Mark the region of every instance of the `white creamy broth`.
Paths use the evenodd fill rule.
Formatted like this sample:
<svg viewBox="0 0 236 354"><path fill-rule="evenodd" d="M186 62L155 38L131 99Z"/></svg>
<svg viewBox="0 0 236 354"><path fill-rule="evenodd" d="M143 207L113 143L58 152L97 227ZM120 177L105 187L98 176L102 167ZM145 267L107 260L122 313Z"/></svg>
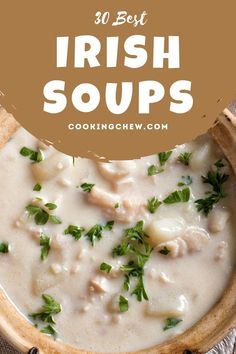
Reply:
<svg viewBox="0 0 236 354"><path fill-rule="evenodd" d="M1 169L0 178L1 211L0 216L0 241L9 244L9 253L0 253L0 279L2 287L19 310L33 323L37 323L40 329L48 325L28 317L27 315L41 311L43 303L42 294L48 294L61 305L61 312L53 316L56 323L53 327L57 332L58 339L83 349L108 352L118 352L144 349L162 342L188 329L207 313L220 297L228 283L234 267L235 237L234 230L235 217L233 207L235 199L235 179L220 151L206 134L193 142L176 147L162 168L156 155L133 161L108 164L99 164L86 159L74 159L44 146L21 127L0 152ZM139 221L143 221L145 233L150 237L144 236L145 243L150 244L153 249L144 267L143 283L149 300L138 301L135 294L131 295L139 278L130 276L130 287L128 291L123 289L125 272L119 268L137 256L130 254L115 258L111 251L125 239L124 230L134 227ZM207 216L197 210L195 200L209 196L205 192L213 190L210 185L202 182L201 175L205 176L210 169L216 170L214 163L221 158L225 166L220 168L220 173L230 174L229 179L223 185L227 197L221 199ZM34 205L61 219L62 224L55 224L50 220L44 225L38 225L25 209L29 205ZM95 239L93 246L86 234L95 224L104 225L109 221L115 221L112 230L103 230L101 239ZM190 188L190 200L171 204L162 202L173 192ZM44 157L42 162L34 163L19 153L22 147L27 147L35 151L42 150ZM44 261L40 259L41 251L40 238L43 232L51 239L50 250ZM77 240L70 234L63 233L71 225L84 227L81 238ZM147 201L154 196L162 203L153 214L147 209ZM185 152L191 153L188 166L178 161L179 155ZM120 295L128 302L128 311L122 313L119 305ZM191 185L178 186L183 176L191 176ZM103 262L113 267L109 274L99 269ZM90 192L85 192L80 186L84 183L94 184ZM174 319L176 325L164 331L167 319ZM156 166L159 173L148 177L151 165ZM45 207L45 203L52 203L57 206L53 211ZM41 191L33 191L36 182L42 186ZM134 246L143 247L135 241L131 241ZM190 183L189 177L184 179L185 183Z"/></svg>

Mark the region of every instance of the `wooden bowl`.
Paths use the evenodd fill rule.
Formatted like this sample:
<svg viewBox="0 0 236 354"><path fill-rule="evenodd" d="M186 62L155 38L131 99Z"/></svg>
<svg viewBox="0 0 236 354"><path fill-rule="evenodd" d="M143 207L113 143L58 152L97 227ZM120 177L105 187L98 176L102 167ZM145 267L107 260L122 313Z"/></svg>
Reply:
<svg viewBox="0 0 236 354"><path fill-rule="evenodd" d="M213 307L211 311L207 314L195 325L184 333L169 341L151 348L135 352L135 354L196 354L205 353L224 337L232 328L236 326L236 270L233 275L230 283L218 303ZM59 341L54 341L49 337L41 333L28 322L17 310L5 294L0 288L0 333L11 343L18 349L24 353L37 354L94 354L96 353L74 348ZM219 145L232 166L234 173L236 173L236 130L223 113L218 118L214 127L210 129L210 133ZM0 147L3 146L19 125L14 118L1 108L0 109Z"/></svg>

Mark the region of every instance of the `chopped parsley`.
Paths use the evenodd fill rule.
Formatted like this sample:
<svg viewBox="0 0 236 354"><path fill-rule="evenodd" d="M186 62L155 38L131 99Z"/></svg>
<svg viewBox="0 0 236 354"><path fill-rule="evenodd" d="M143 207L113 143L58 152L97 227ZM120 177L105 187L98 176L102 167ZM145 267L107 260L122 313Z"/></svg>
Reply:
<svg viewBox="0 0 236 354"><path fill-rule="evenodd" d="M100 269L100 270L106 272L106 273L110 273L111 269L112 271L112 266L104 262L102 264L101 262Z"/></svg>
<svg viewBox="0 0 236 354"><path fill-rule="evenodd" d="M129 304L127 299L121 295L120 294L119 301L119 308L121 313L127 312L129 307Z"/></svg>
<svg viewBox="0 0 236 354"><path fill-rule="evenodd" d="M54 224L62 224L62 221L60 217L54 215L50 215L49 217L50 221Z"/></svg>
<svg viewBox="0 0 236 354"><path fill-rule="evenodd" d="M179 323L182 322L182 319L174 318L168 318L165 320L165 324L163 328L164 331L168 330L174 327Z"/></svg>
<svg viewBox="0 0 236 354"><path fill-rule="evenodd" d="M4 253L3 254L9 253L9 244L2 242L4 243L0 243L0 253Z"/></svg>
<svg viewBox="0 0 236 354"><path fill-rule="evenodd" d="M170 250L165 246L164 245L163 249L162 249L158 252L163 255L168 255L170 252Z"/></svg>
<svg viewBox="0 0 236 354"><path fill-rule="evenodd" d="M40 330L40 332L54 337L55 339L57 335L57 334L54 328L50 325L47 326Z"/></svg>
<svg viewBox="0 0 236 354"><path fill-rule="evenodd" d="M152 214L156 212L156 211L162 203L163 202L159 201L156 197L154 197L148 200L148 202L147 207L150 213L152 213Z"/></svg>
<svg viewBox="0 0 236 354"><path fill-rule="evenodd" d="M166 162L167 162L170 157L172 153L172 151L168 151L166 152L161 152L158 154L160 165L160 166L164 166Z"/></svg>
<svg viewBox="0 0 236 354"><path fill-rule="evenodd" d="M41 191L42 187L41 185L37 183L37 185L36 183L33 189L33 191L37 191L37 192Z"/></svg>
<svg viewBox="0 0 236 354"><path fill-rule="evenodd" d="M120 206L119 202L117 202L114 206L115 209L119 208Z"/></svg>
<svg viewBox="0 0 236 354"><path fill-rule="evenodd" d="M109 221L104 225L96 224L86 233L86 237L90 240L91 244L94 246L95 239L96 240L100 240L102 237L102 232L108 230L108 231L113 229L114 221Z"/></svg>
<svg viewBox="0 0 236 354"><path fill-rule="evenodd" d="M57 207L57 205L53 203L46 203L45 206L47 208L50 210L55 210Z"/></svg>
<svg viewBox="0 0 236 354"><path fill-rule="evenodd" d="M73 225L69 225L67 229L64 232L64 234L74 236L72 237L76 240L79 240L81 238L82 234L85 230L83 227Z"/></svg>
<svg viewBox="0 0 236 354"><path fill-rule="evenodd" d="M96 184L84 183L79 186L83 189L84 192L90 193L92 189L95 185Z"/></svg>
<svg viewBox="0 0 236 354"><path fill-rule="evenodd" d="M149 165L147 172L148 172L148 176L151 176L156 175L164 171L164 170L159 168L159 167L155 165L151 165L150 167Z"/></svg>
<svg viewBox="0 0 236 354"><path fill-rule="evenodd" d="M181 153L178 157L178 161L185 165L186 166L188 166L190 161L190 159L192 155L192 153L188 152L183 152L185 153Z"/></svg>
<svg viewBox="0 0 236 354"><path fill-rule="evenodd" d="M217 163L213 164L218 168L216 169L220 169L225 166L224 165L224 164L221 159L215 162Z"/></svg>
<svg viewBox="0 0 236 354"><path fill-rule="evenodd" d="M53 316L61 312L61 305L56 301L49 295L43 294L42 297L44 304L39 312L33 313L29 315L34 321L40 321L49 324L49 326L45 327L42 329L42 333L44 333L55 336L57 334L56 333L55 329L51 326L56 323L55 322Z"/></svg>
<svg viewBox="0 0 236 354"><path fill-rule="evenodd" d="M212 170L210 170L207 174L207 176L202 176L202 182L208 184L212 187L212 191L207 192L208 196L205 198L199 199L195 201L196 205L198 211L202 211L206 216L212 211L214 204L218 203L220 200L226 197L226 194L223 187L224 183L228 180L229 176L229 175L220 172L220 169L225 166L224 165L221 160L220 160L215 163L216 169L217 167L216 171Z"/></svg>
<svg viewBox="0 0 236 354"><path fill-rule="evenodd" d="M50 249L51 239L46 234L42 233L41 232L40 239L41 253L41 257L40 257L43 262L48 256Z"/></svg>
<svg viewBox="0 0 236 354"><path fill-rule="evenodd" d="M38 225L45 225L48 221L49 220L55 224L61 224L62 222L60 218L56 216L52 215L49 215L49 213L40 207L32 204L29 204L26 208L27 211L30 217L33 216L34 216L35 223ZM52 203L48 203L48 204L52 204L53 205Z"/></svg>
<svg viewBox="0 0 236 354"><path fill-rule="evenodd" d="M143 229L145 223L141 220L133 227L125 230L123 239L120 245L115 247L112 252L113 256L130 256L130 259L127 264L122 265L120 269L124 274L123 290L128 291L131 289L131 295L135 295L138 301L148 300L148 296L145 289L144 282L144 269L146 262L149 260L152 250L151 246L146 242L147 237L148 238ZM135 284L131 288L131 278L135 278Z"/></svg>
<svg viewBox="0 0 236 354"><path fill-rule="evenodd" d="M168 196L168 197L163 200L163 203L168 204L172 204L182 202L188 202L190 198L190 189L188 188L184 188L186 189L180 190L175 191Z"/></svg>
<svg viewBox="0 0 236 354"><path fill-rule="evenodd" d="M188 176L183 176L182 175L181 180L178 184L178 186L186 186L191 185L193 181L192 177Z"/></svg>
<svg viewBox="0 0 236 354"><path fill-rule="evenodd" d="M30 159L31 160L38 163L44 160L44 156L41 150L35 151L29 148L25 147L24 147L20 150L20 154L25 157L29 157Z"/></svg>

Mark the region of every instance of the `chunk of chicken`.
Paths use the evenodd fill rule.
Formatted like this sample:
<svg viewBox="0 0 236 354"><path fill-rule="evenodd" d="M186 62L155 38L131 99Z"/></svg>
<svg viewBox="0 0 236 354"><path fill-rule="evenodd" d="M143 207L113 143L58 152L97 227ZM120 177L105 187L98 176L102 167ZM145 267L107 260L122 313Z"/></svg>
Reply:
<svg viewBox="0 0 236 354"><path fill-rule="evenodd" d="M136 162L131 160L127 161L116 161L109 163L98 163L98 169L104 178L113 183L127 176L136 169Z"/></svg>
<svg viewBox="0 0 236 354"><path fill-rule="evenodd" d="M210 214L208 217L208 230L213 233L217 233L224 230L227 222L230 216L230 214L227 210L223 209L214 209Z"/></svg>
<svg viewBox="0 0 236 354"><path fill-rule="evenodd" d="M194 227L188 227L182 236L176 238L170 241L164 242L159 244L157 248L158 252L164 249L166 249L170 252L165 256L168 256L174 258L183 256L189 253L201 251L208 242L209 242L210 238L209 234L203 229L202 228Z"/></svg>
<svg viewBox="0 0 236 354"><path fill-rule="evenodd" d="M140 217L144 211L144 207L143 203L139 200L129 200L127 199L121 200L121 197L117 194L108 192L98 187L94 186L91 191L91 192L87 194L88 200L89 202L98 206L103 209L107 216L112 219L122 223L128 223L135 219Z"/></svg>
<svg viewBox="0 0 236 354"><path fill-rule="evenodd" d="M99 294L108 292L109 290L109 285L108 281L105 277L95 276L89 283L89 292L91 293L95 293Z"/></svg>

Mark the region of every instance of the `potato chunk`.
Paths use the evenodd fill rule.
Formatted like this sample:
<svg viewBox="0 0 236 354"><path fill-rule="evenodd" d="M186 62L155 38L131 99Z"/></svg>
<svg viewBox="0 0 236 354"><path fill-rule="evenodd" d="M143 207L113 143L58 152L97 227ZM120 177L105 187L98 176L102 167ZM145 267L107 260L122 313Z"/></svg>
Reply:
<svg viewBox="0 0 236 354"><path fill-rule="evenodd" d="M70 165L70 157L65 155L61 153L55 152L40 163L36 163L31 165L32 167L32 171L35 178L38 182L42 182L48 180L49 180L55 177L64 170L68 168Z"/></svg>
<svg viewBox="0 0 236 354"><path fill-rule="evenodd" d="M149 237L149 242L154 246L160 245L158 244L174 239L179 236L183 233L185 227L185 223L183 219L179 217L177 218L167 218L156 220L152 222L148 226L145 231Z"/></svg>
<svg viewBox="0 0 236 354"><path fill-rule="evenodd" d="M188 308L188 302L185 296L182 294L178 296L172 293L162 293L160 292L156 298L151 298L147 304L146 309L146 313L148 316L165 317L165 318L170 317L179 317L183 316L186 312Z"/></svg>

